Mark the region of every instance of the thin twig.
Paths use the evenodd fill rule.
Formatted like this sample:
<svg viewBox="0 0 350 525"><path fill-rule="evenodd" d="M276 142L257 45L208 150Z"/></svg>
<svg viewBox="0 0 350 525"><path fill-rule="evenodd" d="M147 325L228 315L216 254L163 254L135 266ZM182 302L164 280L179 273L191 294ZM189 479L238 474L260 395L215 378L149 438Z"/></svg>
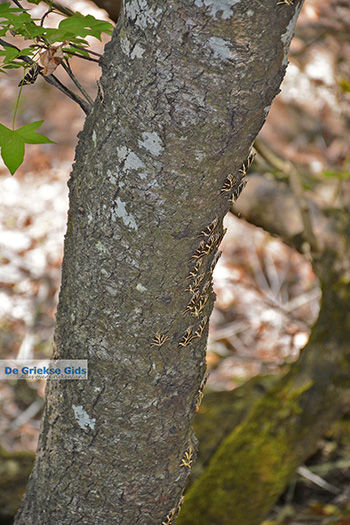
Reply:
<svg viewBox="0 0 350 525"><path fill-rule="evenodd" d="M71 16L75 14L72 10L58 3L50 1L51 0L43 0L45 3L51 7L51 6L61 13L67 16Z"/></svg>
<svg viewBox="0 0 350 525"><path fill-rule="evenodd" d="M296 201L304 227L304 233L305 239L310 246L312 252L317 253L319 250L318 242L314 233L311 220L311 214L308 202L305 196L304 192L298 171L292 163L279 157L260 139L256 139L254 146L258 154L273 167L277 169L288 176L291 188L296 198Z"/></svg>
<svg viewBox="0 0 350 525"><path fill-rule="evenodd" d="M42 408L44 404L44 400L40 398L35 401L10 424L10 429L11 431L15 430L25 424L31 419L35 417Z"/></svg>
<svg viewBox="0 0 350 525"><path fill-rule="evenodd" d="M311 302L319 301L321 293L318 287L308 292L306 292L298 296L284 304L283 307L284 310L287 314L292 312L297 309L302 307Z"/></svg>
<svg viewBox="0 0 350 525"><path fill-rule="evenodd" d="M40 26L43 26L44 21L47 16L51 13L52 13L52 9L49 9L49 11L48 9L42 17L40 21Z"/></svg>
<svg viewBox="0 0 350 525"><path fill-rule="evenodd" d="M311 472L307 467L303 466L302 466L297 469L298 474L310 481L316 485L333 494L339 494L340 490L339 488L332 485L319 476Z"/></svg>
<svg viewBox="0 0 350 525"><path fill-rule="evenodd" d="M20 49L14 45L10 43L9 43L4 40L0 38L0 44L4 47L8 47L13 48L19 51L20 51Z"/></svg>
<svg viewBox="0 0 350 525"><path fill-rule="evenodd" d="M75 102L81 107L87 115L90 111L90 106L80 97L73 92L59 81L58 78L53 75L43 75L42 72L38 72L44 79L48 83L52 85L58 89ZM0 44L4 47L10 47L20 51L20 49L12 44L9 43L0 38ZM36 63L27 56L23 55L16 58L32 65Z"/></svg>
<svg viewBox="0 0 350 525"><path fill-rule="evenodd" d="M103 55L99 53L83 47L70 42L71 47L76 48L74 49L85 51L93 55L97 56L101 58Z"/></svg>
<svg viewBox="0 0 350 525"><path fill-rule="evenodd" d="M41 74L45 80L45 81L54 86L74 101L80 106L85 113L85 114L89 114L90 110L90 105L85 102L82 98L77 95L64 85L59 80L55 75L50 75L46 76Z"/></svg>
<svg viewBox="0 0 350 525"><path fill-rule="evenodd" d="M24 11L26 10L22 7L22 6L18 0L13 0L13 1L18 7Z"/></svg>
<svg viewBox="0 0 350 525"><path fill-rule="evenodd" d="M80 54L75 53L70 50L66 48L62 48L62 51L70 55L76 56L80 58L98 63L100 62L100 60L89 57L84 56ZM46 50L51 46L47 43L44 44L46 45L41 44L37 44L36 47L41 48ZM102 57L104 55L97 54L99 53L94 53L83 48L78 48L83 50L84 51L92 53L95 55ZM73 47L77 48L77 46L76 46L71 43L68 43Z"/></svg>
<svg viewBox="0 0 350 525"><path fill-rule="evenodd" d="M94 102L85 89L80 83L79 81L74 74L69 64L68 60L62 60L61 63L62 66L76 86L80 91L86 99L91 106Z"/></svg>
<svg viewBox="0 0 350 525"><path fill-rule="evenodd" d="M89 60L87 61L92 61L98 63L100 63L100 61L99 59L95 59L91 57L87 57L83 55L76 53L73 52L65 48L63 48L62 51L68 53L70 54L68 55L76 56L82 59Z"/></svg>

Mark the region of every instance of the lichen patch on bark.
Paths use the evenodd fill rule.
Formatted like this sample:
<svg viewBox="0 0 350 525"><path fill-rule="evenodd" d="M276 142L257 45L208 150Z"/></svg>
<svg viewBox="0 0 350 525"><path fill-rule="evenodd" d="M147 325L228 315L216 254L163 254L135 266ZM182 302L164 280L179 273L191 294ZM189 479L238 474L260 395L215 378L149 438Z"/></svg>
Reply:
<svg viewBox="0 0 350 525"><path fill-rule="evenodd" d="M95 418L91 418L81 405L79 406L72 405L72 406L76 420L78 424L83 430L87 430L89 428L94 431L96 419Z"/></svg>

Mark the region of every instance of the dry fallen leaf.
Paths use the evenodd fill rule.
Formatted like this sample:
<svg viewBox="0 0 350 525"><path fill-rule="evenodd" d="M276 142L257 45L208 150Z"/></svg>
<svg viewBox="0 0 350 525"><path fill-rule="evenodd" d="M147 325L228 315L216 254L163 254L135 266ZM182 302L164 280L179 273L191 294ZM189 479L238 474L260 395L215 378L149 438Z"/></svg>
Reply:
<svg viewBox="0 0 350 525"><path fill-rule="evenodd" d="M46 76L52 74L56 69L61 62L64 55L62 50L64 43L51 47L40 54L39 63L44 69L42 70L42 74Z"/></svg>

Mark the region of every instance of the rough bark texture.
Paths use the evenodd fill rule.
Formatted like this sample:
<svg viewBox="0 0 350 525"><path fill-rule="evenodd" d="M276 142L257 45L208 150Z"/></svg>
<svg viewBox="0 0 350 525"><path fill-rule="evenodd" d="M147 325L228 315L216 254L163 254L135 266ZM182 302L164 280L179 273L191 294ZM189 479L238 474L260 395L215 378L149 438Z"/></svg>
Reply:
<svg viewBox="0 0 350 525"><path fill-rule="evenodd" d="M89 380L50 382L37 459L16 524L153 524L168 523L178 504L187 478L195 443L190 426L205 368L207 321L214 302L210 271L222 230L222 219L229 207L228 194L219 193L228 174L237 174L255 137L261 127L284 74L290 40L301 4L276 6L276 0L178 1L171 2L126 0L111 43L107 45L102 64L103 100L97 99L80 136L70 183L70 206L57 321L55 358L89 358ZM192 333L202 334L185 346L178 346L191 326ZM190 272L196 273L201 291L186 291L190 284L195 289L195 278L187 279ZM199 233L217 218L218 223L208 237ZM168 337L162 346L152 346L156 334ZM196 262L203 261L200 270L194 270Z"/></svg>

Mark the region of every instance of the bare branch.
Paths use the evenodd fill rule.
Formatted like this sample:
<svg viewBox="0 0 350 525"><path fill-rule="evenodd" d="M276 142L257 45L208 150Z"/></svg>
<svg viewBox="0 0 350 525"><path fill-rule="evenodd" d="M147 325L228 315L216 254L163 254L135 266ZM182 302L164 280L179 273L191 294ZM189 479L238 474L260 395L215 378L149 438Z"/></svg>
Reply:
<svg viewBox="0 0 350 525"><path fill-rule="evenodd" d="M85 113L85 114L89 114L90 110L90 105L64 85L60 81L55 75L50 75L46 76L41 74L43 77L45 81L54 86L74 101L80 106Z"/></svg>
<svg viewBox="0 0 350 525"><path fill-rule="evenodd" d="M70 16L74 15L74 11L58 3L50 1L51 0L43 0L48 6L52 7L57 11L65 15L66 16Z"/></svg>
<svg viewBox="0 0 350 525"><path fill-rule="evenodd" d="M93 100L85 89L80 83L76 76L74 74L69 64L68 60L62 60L61 64L71 79L82 94L86 99L91 106L93 104Z"/></svg>
<svg viewBox="0 0 350 525"><path fill-rule="evenodd" d="M16 5L21 9L25 11L25 10L22 6L18 0L13 0L13 1L15 4Z"/></svg>
<svg viewBox="0 0 350 525"><path fill-rule="evenodd" d="M304 228L304 235L306 240L309 244L312 252L317 253L319 249L318 243L312 227L310 208L304 192L298 171L290 161L282 159L271 150L261 139L257 139L254 144L254 148L270 165L288 176L290 182L290 186L295 196Z"/></svg>
<svg viewBox="0 0 350 525"><path fill-rule="evenodd" d="M104 56L101 54L96 52L89 49L87 49L81 46L79 46L73 43L70 43L71 47L76 48L74 49L85 51L91 54L96 56L100 57Z"/></svg>
<svg viewBox="0 0 350 525"><path fill-rule="evenodd" d="M100 63L100 61L99 59L95 59L91 57L89 57L76 53L75 53L71 51L66 48L63 48L63 51L67 53L69 53L69 55L76 56L82 59L89 60L87 61L92 61L98 63Z"/></svg>

